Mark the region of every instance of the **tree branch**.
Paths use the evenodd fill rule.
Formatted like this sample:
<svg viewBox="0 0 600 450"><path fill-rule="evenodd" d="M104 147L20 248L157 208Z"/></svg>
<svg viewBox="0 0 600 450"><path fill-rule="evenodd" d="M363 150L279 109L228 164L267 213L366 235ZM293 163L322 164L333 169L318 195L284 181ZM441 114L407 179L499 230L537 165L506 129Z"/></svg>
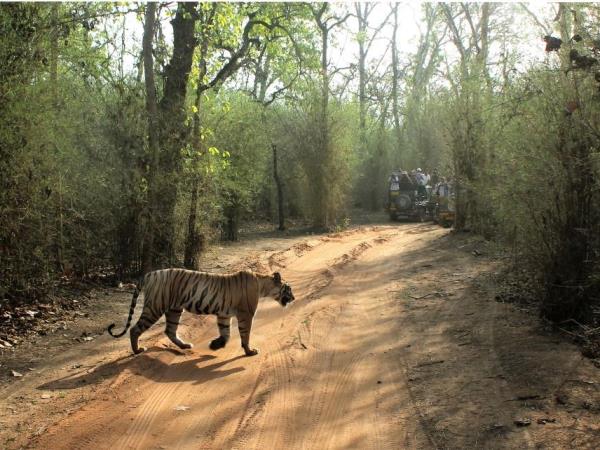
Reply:
<svg viewBox="0 0 600 450"><path fill-rule="evenodd" d="M250 38L250 33L255 25L260 22L253 19L256 13L252 13L248 15L249 19L243 30L242 38L242 42L239 48L231 54L231 56L210 82L199 86L198 92L203 92L214 87L223 82L237 71L246 61L243 60L250 48L251 44L260 44L257 38Z"/></svg>
<svg viewBox="0 0 600 450"><path fill-rule="evenodd" d="M543 24L533 12L527 7L525 3L520 2L519 5L523 11L529 15L539 27L543 30L545 35L549 35L550 33L551 28L548 24Z"/></svg>

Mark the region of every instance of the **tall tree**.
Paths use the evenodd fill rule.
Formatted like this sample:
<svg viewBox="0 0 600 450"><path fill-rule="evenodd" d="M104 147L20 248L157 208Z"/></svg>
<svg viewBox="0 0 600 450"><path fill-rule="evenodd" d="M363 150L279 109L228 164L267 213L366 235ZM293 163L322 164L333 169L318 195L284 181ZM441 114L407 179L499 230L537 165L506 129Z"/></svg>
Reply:
<svg viewBox="0 0 600 450"><path fill-rule="evenodd" d="M198 33L199 49L197 57L198 75L196 81L196 94L193 115L193 130L190 138L192 150L199 160L206 153L202 147L201 133L203 108L202 99L209 91L217 89L236 74L241 68L257 56L252 54L253 48L259 51L267 46L260 42L274 29L279 18L275 11L265 5L237 5L212 3L201 5L198 15L200 29ZM197 269L197 256L201 249L204 239L199 230L196 211L200 187L202 183L202 174L198 170L193 173L191 184L191 192L188 219L188 227L185 245L184 266ZM228 226L235 227L235 230L228 230L227 234L233 238L237 236L237 218L239 214L234 196L232 196L232 204L225 208ZM217 24L228 21L239 24L241 32L237 33L221 28Z"/></svg>
<svg viewBox="0 0 600 450"><path fill-rule="evenodd" d="M275 183L277 201L278 230L285 231L284 192L284 181L279 169L279 159L282 153L278 151L278 145L274 142L267 115L267 108L293 88L298 79L305 73L305 67L311 66L312 49L308 45L311 41L310 36L303 29L303 25L306 18L306 8L302 5L284 5L281 11L277 10L276 16L269 27L270 33L266 35L264 44L252 66L253 78L253 84L250 94L262 107L261 120L265 134L269 136L273 162L273 179ZM303 46L299 45L298 40L304 42Z"/></svg>
<svg viewBox="0 0 600 450"><path fill-rule="evenodd" d="M359 47L359 59L358 63L359 79L359 118L360 140L361 151L365 149L366 145L366 80L367 76L366 72L367 48L367 42L368 22L369 16L375 6L370 3L355 3L356 14L358 21L358 30L357 39Z"/></svg>
<svg viewBox="0 0 600 450"><path fill-rule="evenodd" d="M330 79L329 68L329 38L332 30L342 24L349 18L350 14L340 17L330 12L330 5L327 1L320 5L309 4L318 29L321 41L321 77L319 123L317 134L319 152L321 159L319 166L319 172L315 175L316 191L320 193L315 213L314 225L319 228L328 228L333 221L332 208L334 201L332 193L333 187L330 182L329 175L334 169L334 163L331 146L330 137L329 112Z"/></svg>
<svg viewBox="0 0 600 450"><path fill-rule="evenodd" d="M356 35L358 46L358 92L359 114L359 154L366 163L367 173L370 178L377 181L381 176L380 171L387 163L387 158L383 157L382 135L379 128L375 132L376 150L370 149L368 139L368 125L369 99L374 97L372 92L368 95L367 90L368 86L373 80L376 74L376 69L367 70L367 64L370 51L380 32L387 24L393 13L393 9L375 28L370 23L370 17L378 4L372 3L355 3L355 12L358 23L358 31ZM381 206L381 183L372 182L368 184L368 205L371 210L378 210ZM396 98L397 107L397 78L394 78L394 90L393 94ZM382 109L387 109L387 101L377 105ZM387 54L387 49L384 54L379 57L381 62ZM392 71L397 74L397 66ZM396 51L394 42L392 50ZM389 171L389 166L384 169Z"/></svg>
<svg viewBox="0 0 600 450"><path fill-rule="evenodd" d="M400 119L399 92L399 88L401 73L399 67L397 41L398 43L398 3L394 3L392 7L393 19L393 26L391 46L391 50L392 79L391 93L392 103L392 112L394 128L394 132L396 139L396 144L397 152L400 153L401 151L402 133ZM400 155L399 162L402 166L404 162Z"/></svg>
<svg viewBox="0 0 600 450"><path fill-rule="evenodd" d="M149 248L144 248L144 266L147 271L150 267L149 259L154 267L171 265L175 263L174 239L175 235L174 219L175 206L177 198L179 173L181 164L181 150L186 144L187 129L184 125L186 114L184 106L189 75L196 43L195 34L195 26L198 15L196 2L178 3L175 15L171 22L173 29L173 50L171 58L165 69L164 91L161 99L158 103L158 144L159 150L158 167L149 180L149 198L150 208L153 219L147 232L152 235L145 241Z"/></svg>
<svg viewBox="0 0 600 450"><path fill-rule="evenodd" d="M423 28L420 33L416 50L410 59L406 71L406 90L405 111L406 119L403 127L405 139L404 160L418 166L429 168L433 165L437 165L436 157L439 153L432 142L437 130L432 130L432 118L426 109L428 104L427 99L430 83L440 62L440 53L441 46L446 37L447 27L439 23L439 6L434 4L426 3L422 5L423 21Z"/></svg>
<svg viewBox="0 0 600 450"><path fill-rule="evenodd" d="M454 44L459 54L460 79L454 84L456 95L457 108L461 112L455 116L460 122L451 125L453 140L452 146L454 169L454 178L456 185L456 213L455 228L463 230L468 224L483 233L488 214L484 204L478 204L475 187L481 174L485 173L485 150L481 141L483 129L482 104L482 96L491 94L491 86L487 69L488 58L490 17L495 6L485 3L480 5L466 4L450 4L442 3L441 7Z"/></svg>
<svg viewBox="0 0 600 450"><path fill-rule="evenodd" d="M152 209L159 200L157 196L158 187L154 181L159 170L159 121L156 89L154 75L153 40L155 34L157 6L156 2L151 2L146 5L142 50L143 55L146 96L147 127L150 162L147 176L149 188L147 205L145 209L146 223L146 231L144 237L142 262L144 273L152 270L154 263L153 254L156 225L157 218Z"/></svg>

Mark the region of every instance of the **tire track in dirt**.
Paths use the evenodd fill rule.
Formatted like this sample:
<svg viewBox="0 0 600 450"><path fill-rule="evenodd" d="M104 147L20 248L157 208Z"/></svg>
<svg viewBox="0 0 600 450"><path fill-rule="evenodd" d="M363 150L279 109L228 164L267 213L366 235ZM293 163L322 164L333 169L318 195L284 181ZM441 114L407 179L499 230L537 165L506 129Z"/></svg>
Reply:
<svg viewBox="0 0 600 450"><path fill-rule="evenodd" d="M310 288L307 292L303 294L305 300L314 300L318 298L321 292L327 288L333 281L338 273L344 269L349 264L359 259L361 255L375 245L380 245L388 242L391 236L384 236L370 240L365 240L352 247L340 255L324 263L326 268L318 272L315 277L309 281Z"/></svg>
<svg viewBox="0 0 600 450"><path fill-rule="evenodd" d="M282 405L285 413L272 417L271 411L275 408L261 408L261 411L267 410L265 417L261 418L261 423L275 424L274 434L271 429L269 445L275 448L287 448L288 443L286 438L287 434L281 431L288 427L289 423L286 412L289 401L289 385L291 381L291 373L288 355L283 345L278 344L270 352L271 365L270 366L272 383L265 397L269 407L274 404ZM252 413L243 414L238 421L238 425L233 433L233 447L246 447L248 439L243 436L245 430L250 426L252 421L256 421L259 415L254 405L249 404L253 395L251 394L248 400L248 406L252 408ZM270 265L282 266L282 260L281 255L292 250L297 257L301 257L318 246L301 243L293 246L285 251L272 254L268 259ZM351 259L356 259L369 246L365 243L361 243L350 251L350 254L345 254L337 258L335 262L330 264L339 270L349 263ZM325 283L319 283L317 288L306 294L300 294L306 297L315 298L315 294L329 285L334 276L331 270L325 270ZM253 448L265 448L264 435L260 433L257 441ZM320 239L321 244L331 242L326 239ZM273 435L282 439L273 441ZM281 340L273 339L277 342L284 342Z"/></svg>
<svg viewBox="0 0 600 450"><path fill-rule="evenodd" d="M271 394L272 386L266 389L258 390L259 385L263 385L265 382L263 377L265 372L263 363L256 379L254 386L247 399L245 407L237 421L237 425L226 443L222 448L241 448L246 449L255 446L250 446L248 442L249 438L249 429L259 420L261 415L264 414L269 395Z"/></svg>
<svg viewBox="0 0 600 450"><path fill-rule="evenodd" d="M265 424L276 424L277 429L284 429L288 426L285 419L285 414L279 414L275 417L270 418L271 405L276 404L285 405L289 403L289 388L291 377L289 362L289 356L281 344L276 347L269 349L271 378L272 382L266 391L262 391L261 397L266 399L267 406L256 407L252 402L254 394L250 394L247 401L251 411L243 413L238 419L235 426L230 433L226 432L228 426L219 430L219 435L229 435L234 436L229 441L234 448L247 446L248 438L245 433L250 426L256 427L255 421ZM361 242L345 253L329 262L325 265L333 266L336 271L342 270L346 265L355 260L365 251L371 247L367 242ZM339 242L339 239L328 240L322 238L318 244L308 245L295 245L282 253L293 251L297 255L303 256L318 247L332 241ZM316 297L316 293L329 285L333 275L333 271L326 271L332 275L325 278L328 282L317 285L317 289L313 289L310 293L300 295ZM261 434L254 448L263 448L265 443ZM272 255L279 255L283 252L277 252L269 256L267 260L271 262L275 259ZM273 433L284 438L287 433ZM286 446L287 442L283 438L281 445ZM254 258L252 263L257 264L258 260ZM266 410L266 415L262 418L262 412ZM284 340L273 339L277 342L283 342ZM280 265L282 258L277 256ZM215 444L222 441L215 439ZM268 445L274 445L270 441ZM288 320L287 316L284 320Z"/></svg>
<svg viewBox="0 0 600 450"><path fill-rule="evenodd" d="M317 442L324 444L322 448L329 448L332 440L331 425L336 423L343 414L345 405L355 392L353 380L354 373L356 368L364 356L358 352L349 354L336 352L331 355L324 368L328 373L330 379L334 371L333 380L325 380L317 385L321 386L313 398L317 399L307 409L307 414L312 416L314 432L305 442L304 446Z"/></svg>
<svg viewBox="0 0 600 450"><path fill-rule="evenodd" d="M134 420L120 440L117 441L116 448L123 448L132 449L143 448L143 444L147 436L151 430L155 420L163 408L162 407L166 404L166 400L172 397L177 388L176 385L161 386L161 389L154 389L150 397L145 402Z"/></svg>
<svg viewBox="0 0 600 450"><path fill-rule="evenodd" d="M172 379L192 379L195 366L186 363L198 360L197 356L194 351L185 352L173 349L171 354L165 351L146 353L133 357L145 361L141 358L150 358L150 353L155 356L141 364L143 366L135 372L150 371L154 372L151 381L144 382L142 387L134 389L144 391L145 399L128 414L132 422L121 431L121 437L115 444L116 448L141 449L146 448L146 442L160 435L164 424L158 419L167 411L173 414L177 414L173 408L177 405L186 405L190 399L189 392L194 390L189 388L189 382L173 382ZM205 340L212 334L205 317L188 316L182 325L180 335L185 336L189 334L190 328L201 327L202 333L198 338ZM159 343L158 349L170 349L167 338L163 337ZM173 422L180 426L185 423L185 418L180 415L179 420ZM201 357L200 360L211 362L210 358ZM193 322L192 327L185 325L188 320ZM181 369L181 365L185 364L186 368ZM95 448L91 444L88 448Z"/></svg>
<svg viewBox="0 0 600 450"><path fill-rule="evenodd" d="M264 410L264 415L256 422L252 424L254 429L264 429L265 425L269 425L269 437L265 436L265 433L259 432L257 438L249 448L261 449L269 447L276 449L279 448L289 448L289 437L285 430L291 425L290 412L290 406L292 395L290 391L290 384L292 379L292 375L289 361L282 345L278 343L275 349L273 349L272 360L273 364L271 367L273 371L270 375L272 381L272 385L266 403Z"/></svg>
<svg viewBox="0 0 600 450"><path fill-rule="evenodd" d="M267 443L275 448L289 448L294 446L294 435L289 433L291 426L291 416L290 411L297 406L290 401L291 397L289 387L293 377L290 365L292 357L289 353L290 348L296 343L295 337L284 339L287 334L279 339L275 338L276 343L287 341L285 345L279 345L270 351L271 363L271 378L273 382L266 397L267 405L258 412L251 404L252 412L244 414L238 423L245 423L243 430L238 426L231 442L235 442L232 448L264 448ZM313 348L317 348L331 331L333 323L339 315L340 307L336 308L338 315L329 306L327 314L322 308L307 315L302 321L296 334L301 345L307 348L305 342ZM308 293L301 294L305 298L316 298L319 292L327 287L334 278L333 271L340 272L350 263L356 260L367 250L373 246L367 242L363 241L346 252L330 261L325 265L334 268L325 270L327 283L320 283ZM269 261L277 260L280 266L282 261L281 254L294 250L297 254L300 249L303 256L306 250L313 250L315 246L296 245L288 249L270 256ZM253 429L269 429L268 438L265 433L260 432L257 439L250 446L248 437L243 435L252 422ZM387 242L388 238L379 237L374 240L377 244ZM321 243L339 242L339 239L320 239ZM317 314L326 320L313 320ZM313 366L315 362L310 360L309 365ZM346 382L341 381L336 389ZM247 415L249 420L244 420Z"/></svg>
<svg viewBox="0 0 600 450"><path fill-rule="evenodd" d="M322 386L311 397L308 406L303 405L301 416L312 417L312 428L316 431L303 443L318 442L326 449L333 439L332 434L326 424L339 418L339 405L352 396L353 390L344 395L340 393L355 385L351 382L356 368L363 356L359 353L341 353L327 349L331 354L324 358L322 353L318 351L303 364L312 368L314 373L331 373L335 366L335 377L333 381L310 377L303 380L307 385ZM348 312L348 302L344 301L336 304L335 308L330 307L318 309L305 315L302 325L297 331L298 340L306 347L305 342L312 348L318 350L326 347L329 342L336 341L338 334L336 330L348 331L349 323L344 323L344 317ZM373 246L368 241L362 241L347 252L335 258L328 263L330 273L342 274L347 267ZM331 276L327 285L309 294L313 300L318 298L320 294L326 295L326 291L321 292L334 281L335 276ZM373 244L381 244L389 241L389 237L380 237L373 240ZM350 322L354 319L358 311L352 309ZM338 400L331 401L331 397Z"/></svg>
<svg viewBox="0 0 600 450"><path fill-rule="evenodd" d="M164 431L174 437L174 448L186 449L207 448L210 442L219 447L224 435L232 434L237 422L233 414L237 411L231 411L226 401L220 401L222 390L227 387L227 377L217 377L208 380L212 383L212 388L207 390L205 380L200 379L195 382L189 382L181 392L182 396L178 400L179 404L190 405L190 410L185 412L180 419L176 430L170 429ZM202 364L193 371L200 374L212 366L226 367L230 365L239 367L238 363L242 358L239 347L230 342L229 346L219 351L216 356L208 361L209 365ZM249 366L248 376L252 377L254 372L261 373L264 364L256 358L253 362L255 366ZM256 377L255 387L260 386L260 378ZM237 371L235 367L225 368L224 371L233 370ZM250 396L254 396L254 390L250 390ZM215 368L211 368L212 372L216 372ZM207 407L210 403L211 407Z"/></svg>
<svg viewBox="0 0 600 450"><path fill-rule="evenodd" d="M418 309L411 306L398 315L412 335L421 334L421 340L411 343L410 350L400 351L399 356L405 373L407 390L416 415L432 446L436 448L455 447L470 448L475 444L488 449L489 441L497 439L494 433L502 434L505 425L496 424L512 424L512 410L506 402L511 396L494 347L493 338L495 316L476 295L467 306L473 312L465 317L463 296L467 293L463 292L457 297L435 300L424 299L413 305L421 305ZM440 391L453 402L466 404L461 414L469 412L468 404L479 417L471 422L466 416L463 423L465 430L449 430L448 419L438 411L450 410L450 405L437 405L435 398L442 398ZM477 338L477 347L467 346L455 351L449 333L465 328L470 329L469 336ZM497 448L533 448L528 430L523 429ZM448 268L436 277L436 282L442 285L443 281L453 271ZM469 388L467 396L462 387L454 387L460 377L464 378L462 383ZM433 324L429 330L417 329L413 324ZM408 269L405 275L407 280L414 279L414 269ZM455 365L462 365L461 374L456 373ZM461 274L470 279L474 275ZM486 425L490 428L485 429L477 426ZM435 290L439 288L432 287L426 289ZM480 396L475 396L475 392L480 392ZM497 309L494 303L492 311ZM447 383L440 383L445 378Z"/></svg>
<svg viewBox="0 0 600 450"><path fill-rule="evenodd" d="M227 348L213 354L205 348L217 329L213 322L188 321L199 326L184 331L191 333L196 350L175 356L165 351L154 351L118 364L106 373L113 380L108 389L73 415L51 427L32 447L43 449L87 449L154 448L309 449L345 448L376 449L477 448L526 448L532 444L528 434L514 428L493 436L482 434L483 426L494 420L510 420L527 406L506 402L515 396L508 382L497 377L508 371L493 345L497 337L493 326L497 305L491 308L473 292L460 289L443 289L456 295L417 299L395 294L400 284L405 294L424 293L441 290L436 284L454 283L454 272L464 272L478 265L457 256L454 239L444 248L445 230L424 225L404 225L355 230L297 243L282 252L250 254L248 265L283 269L282 276L292 284L297 300L285 309L268 300L260 306L251 337L262 352L254 358L240 358L239 335L234 328ZM560 429L561 434L572 423L566 421L530 430L539 433ZM172 411L177 404L190 406L189 412ZM463 336L469 330L468 346Z"/></svg>
<svg viewBox="0 0 600 450"><path fill-rule="evenodd" d="M324 393L323 397L326 401L314 434L312 438L313 442L323 442L323 448L339 448L348 446L348 440L352 430L342 420L353 408L360 407L360 402L371 401L377 404L377 395L373 395L373 390L366 393L358 393L358 387L369 385L370 372L368 367L372 365L374 353L370 352L366 354L358 351L351 351L335 351L332 356L336 359L335 366L337 371L342 366L342 375L336 379L332 390ZM339 296L349 299L344 305L344 311L340 316L338 326L332 340L343 340L348 336L356 335L356 331L373 322L373 317L366 312L364 303L352 299L353 293L359 291L363 281L369 278L372 274L363 268L358 269L353 265L347 274L342 273L336 283L340 292ZM377 406L372 411L372 414L362 418L369 422L370 432L366 442L355 443L360 447L379 448L385 447L379 417ZM377 237L369 243L364 243L354 249L350 254L352 258L343 257L339 260L341 268L356 261L360 256L375 245L389 242L390 237ZM327 423L340 423L335 428L337 433L331 433ZM368 396L373 398L364 399Z"/></svg>
<svg viewBox="0 0 600 450"><path fill-rule="evenodd" d="M270 268L285 268L287 267L286 263L293 258L298 259L308 252L314 250L321 243L326 241L319 240L317 243L312 243L307 241L299 242L284 250L273 253L268 258L268 264Z"/></svg>
<svg viewBox="0 0 600 450"><path fill-rule="evenodd" d="M273 307L259 313L258 330L254 330L261 338L261 348L267 355L246 359L231 366L245 366L243 377L207 378L210 382L199 386L189 381L211 363L176 366L194 360L196 352L175 358L152 354L147 357L157 358L167 367L161 377L155 376L149 382L142 403L124 419L134 418L120 433L122 437L112 448L147 448L158 443L175 442L177 448L263 448L274 443L282 448L296 448L304 439L307 432L327 439L325 422L338 420L338 407L346 390L353 391L360 380L352 377L361 363L359 353L339 353L328 344L340 338L354 318L344 312L348 307L347 301L333 301L329 292L336 278L351 270L351 264L361 259L366 252L398 235L398 230L390 226L390 230L366 230L344 233L289 247L285 259L270 254L265 260L256 254L250 256L247 264L256 267L274 262L287 265L283 275L293 285L298 300L285 311ZM317 394L311 407L322 420L307 430L297 429L297 421L308 409L299 402L297 380L302 386L324 382L324 386L315 386ZM237 336L232 333L232 341L227 351L216 353L218 360L225 363L241 351L235 342ZM110 437L94 433L83 447L97 447L104 440L108 446ZM179 414L172 411L174 404L192 404L191 410ZM207 326L203 324L200 335L191 340L207 343ZM328 370L333 378L320 380L317 376L321 370ZM108 409L106 415L98 416L99 424L112 421ZM334 404L326 401L328 391L335 394ZM336 378L338 369L342 375L341 380ZM92 422L79 421L83 427ZM117 410L123 411L127 404Z"/></svg>
<svg viewBox="0 0 600 450"><path fill-rule="evenodd" d="M362 441L351 444L363 448L400 448L394 444L398 429L382 426L386 421L382 419L377 404L383 402L379 394L381 379L386 379L394 372L390 370L380 373L372 368L375 364L376 353L370 352L356 361L352 360L347 366L352 374L356 374L353 378L352 388L373 384L379 387L360 394L349 388L341 395L326 395L331 406L329 415L322 415L323 421L343 420L344 410L339 406L345 402L352 404L346 408L360 408L362 404L370 402L376 405L370 416L360 418L363 422L368 420L371 432L362 437ZM348 276L343 276L336 280L336 286L340 286L341 294L352 298L354 292L360 292L362 286L368 279L381 278L380 282L368 294L377 298L386 297L386 286L395 270L396 263L382 267L378 264L371 267L369 261L383 259L388 254L397 253L392 249L404 243L404 237L398 236L391 244L390 248L385 248L377 252L370 252L365 263L359 262L360 266L353 266ZM373 306L363 301L350 301L347 307L345 316L349 318L348 323L339 323L346 332L340 337L360 335L360 329L371 326L374 332L379 329L379 316L383 315L380 307L375 307L373 312L367 310ZM323 448L338 448L348 446L348 441L342 440L344 433L352 435L353 430L347 426L333 434L327 434L326 429L312 439L324 439L327 444ZM397 344L394 334L384 333L382 329L378 335L378 343L384 347ZM373 243L381 244L389 242L393 237L387 236L374 239ZM422 427L411 430L415 436L421 435L424 431ZM392 378L384 381L395 385L398 381ZM337 402L329 400L333 398L338 398ZM344 382L349 385L350 380ZM389 398L389 394L382 398ZM354 399L349 402L347 398ZM341 366L339 361L336 366ZM346 354L341 352L342 357Z"/></svg>
<svg viewBox="0 0 600 450"><path fill-rule="evenodd" d="M126 448L137 449L144 448L151 432L159 430L163 424L156 424L159 415L167 411L172 411L175 405L186 404L181 401L190 397L186 392L187 382L172 382L168 379L189 379L193 377L194 366L188 365L186 369L181 369L179 364L175 367L176 362L183 363L196 360L196 356L193 351L189 352L177 352L178 356L173 354L167 355L162 352L157 356L155 361L159 361L162 367L160 377L154 376L152 384L147 389L150 393L141 405L135 411L135 415L132 422L116 444L116 448ZM203 318L193 317L194 321L198 325L204 324ZM203 338L208 336L208 327L203 327ZM137 357L145 357L143 353ZM153 370L153 366L147 369ZM174 374L175 370L179 373Z"/></svg>

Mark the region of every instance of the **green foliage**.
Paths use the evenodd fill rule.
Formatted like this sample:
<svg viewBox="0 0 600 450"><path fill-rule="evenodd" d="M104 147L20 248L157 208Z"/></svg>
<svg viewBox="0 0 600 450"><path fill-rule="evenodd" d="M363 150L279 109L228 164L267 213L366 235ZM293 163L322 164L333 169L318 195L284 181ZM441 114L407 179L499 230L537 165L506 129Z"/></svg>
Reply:
<svg viewBox="0 0 600 450"><path fill-rule="evenodd" d="M600 184L600 105L594 71L577 67L569 60L569 50L588 52L598 12L594 5L573 5L573 13L556 17L564 49L531 66L514 66L522 59L515 47L519 37L510 31L515 11L501 4L423 5L423 29L414 53L402 54L395 73L382 61L366 61L366 80L358 105L353 76L355 68L332 67L334 49L329 48L329 64L321 66L322 35L309 5L298 3L200 3L192 16L190 7L163 5L152 45L160 122L158 154L150 151L146 95L138 43L126 49L122 15L129 4L8 3L0 6L0 136L0 298L15 300L40 296L58 275L92 276L103 270L123 276L141 271L143 249L156 224L168 224L168 238L157 233L156 250L169 253L170 263L196 261L204 241L219 235L234 240L244 221L275 219L280 192L274 180L273 147L276 151L285 214L339 230L345 227L351 206L380 209L386 190L385 180L393 168L437 168L458 185L459 228L468 228L510 246L516 259L538 280L548 318L583 317L589 310L600 280ZM184 9L188 18L187 38L197 46L178 61L191 69L176 72L182 82L173 84L172 49L165 27ZM371 42L373 28L353 34L352 44ZM390 98L392 73L401 74L397 103ZM322 20L331 25L345 6L331 6ZM332 26L325 44L333 46L339 26ZM175 92L177 107L169 109L168 87ZM570 42L574 30L584 36L583 42Z"/></svg>
<svg viewBox="0 0 600 450"><path fill-rule="evenodd" d="M327 160L323 159L320 148L321 143L319 134L314 131L319 129L320 119L320 99L317 89L310 91L297 105L297 109L278 109L276 113L275 141L279 148L285 149L286 158L283 162L283 172L286 179L286 185L291 192L293 199L292 208L314 219L325 208L330 211L333 225L339 220L343 219L351 207L352 199L353 170L357 163L357 157L354 152L358 138L358 130L354 124L357 119L357 110L351 105L332 103L329 118L329 143L330 154ZM324 192L330 192L325 199Z"/></svg>
<svg viewBox="0 0 600 450"><path fill-rule="evenodd" d="M268 169L270 150L266 137L256 123L256 119L261 113L261 106L243 94L225 93L218 99L221 104L228 105L226 109L218 108L215 113L207 118L210 127L219 131L208 141L215 148L222 148L224 155L229 155L230 164L224 169L220 178L220 194L226 206L230 206L234 203L238 204L244 212L249 212L252 207L252 203L265 182L269 183Z"/></svg>
<svg viewBox="0 0 600 450"><path fill-rule="evenodd" d="M18 54L21 65L13 65L11 74L4 72L0 78L0 89L3 99L0 111L0 178L3 184L0 196L0 295L15 299L26 296L37 297L55 272L85 274L95 267L104 266L122 267L130 262L119 257L123 249L119 231L126 223L135 227L135 221L129 220L141 177L129 171L137 164L135 152L141 153L143 134L136 134L135 121L140 119L137 109L144 102L135 89L129 89L124 97L113 91L108 97L99 87L99 73L108 57L101 49L92 49L89 37L90 19L84 18L93 13L93 7L71 10L65 5L13 4L0 7L0 22L4 28L0 45L9 61L12 54Z"/></svg>
<svg viewBox="0 0 600 450"><path fill-rule="evenodd" d="M391 169L400 166L393 161L396 154L396 142L392 131L378 124L368 127L373 131L367 135L366 148L357 148L355 152L356 158L356 171L353 186L353 204L372 211L380 211L383 207L383 203L388 187L387 180ZM355 145L360 146L357 142Z"/></svg>

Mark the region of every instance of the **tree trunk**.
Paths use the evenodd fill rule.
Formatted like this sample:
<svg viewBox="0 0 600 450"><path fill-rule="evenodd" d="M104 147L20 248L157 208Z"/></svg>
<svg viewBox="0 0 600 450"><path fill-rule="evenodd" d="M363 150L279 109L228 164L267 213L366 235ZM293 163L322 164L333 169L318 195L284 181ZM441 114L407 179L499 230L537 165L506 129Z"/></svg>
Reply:
<svg viewBox="0 0 600 450"><path fill-rule="evenodd" d="M223 232L223 239L229 241L238 241L239 237L239 226L240 206L237 198L233 197L230 201L230 204L226 207L224 212L226 220L225 226Z"/></svg>
<svg viewBox="0 0 600 450"><path fill-rule="evenodd" d="M199 262L198 257L204 246L204 236L198 232L196 223L197 217L197 210L198 194L200 181L199 176L193 178L189 212L188 219L188 233L186 239L184 255L184 267L193 270L199 270Z"/></svg>
<svg viewBox="0 0 600 450"><path fill-rule="evenodd" d="M396 151L398 155L398 162L402 165L404 161L403 161L401 149L401 142L402 138L401 134L400 117L399 107L398 90L400 75L398 64L397 33L398 27L397 4L394 4L393 9L394 23L392 37L392 89L391 93L392 99L392 112L394 124L394 130L396 138Z"/></svg>
<svg viewBox="0 0 600 450"><path fill-rule="evenodd" d="M217 5L213 4L213 8L207 17L200 11L200 22L202 27L200 34L200 49L198 59L198 80L196 92L195 105L195 111L193 115L193 129L191 137L191 142L193 149L199 153L200 157L203 157L204 153L203 145L201 137L202 113L203 109L202 101L203 93L205 89L204 83L207 72L207 63L208 43L207 28L211 25ZM194 270L199 270L199 262L198 257L204 247L205 237L198 229L197 220L197 205L199 193L202 181L202 176L197 166L191 181L191 192L188 219L188 231L186 237L184 255L184 267Z"/></svg>
<svg viewBox="0 0 600 450"><path fill-rule="evenodd" d="M58 220L57 253L57 260L60 271L64 274L66 273L65 251L64 234L64 207L62 174L59 175L58 192Z"/></svg>
<svg viewBox="0 0 600 450"><path fill-rule="evenodd" d="M143 52L144 74L146 93L146 107L148 118L148 141L150 156L149 172L147 176L148 182L148 193L147 203L144 214L146 218L146 228L143 241L142 260L142 270L145 274L154 268L154 242L156 231L155 212L151 209L157 200L155 196L156 188L155 183L159 157L158 117L156 91L154 77L152 45L156 21L156 3L150 2L146 6L143 41Z"/></svg>
<svg viewBox="0 0 600 450"><path fill-rule="evenodd" d="M273 160L273 171L274 179L276 184L277 192L278 216L278 221L279 225L278 230L283 231L285 230L284 202L283 191L283 185L278 172L278 167L277 148L275 144L272 144Z"/></svg>
<svg viewBox="0 0 600 450"><path fill-rule="evenodd" d="M197 171L191 178L191 192L188 219L188 227L185 244L184 257L184 267L193 270L199 270L199 265L198 256L202 249L204 241L204 236L198 231L197 220L197 206L199 190L201 182L201 175L198 168L193 169ZM201 137L201 125L202 93L198 87L196 95L195 104L196 110L193 117L193 127L191 143L194 150L202 154L201 149L202 144ZM199 60L199 68L198 85L199 87L206 73L206 64L205 55L206 43L203 43Z"/></svg>
<svg viewBox="0 0 600 450"><path fill-rule="evenodd" d="M359 36L358 40L359 46L359 62L358 66L359 70L359 135L360 151L363 152L366 150L366 86L366 60L367 52L365 46L365 41L367 29L367 17L369 4L364 4L365 9L363 10L363 4L357 2L356 7L359 29Z"/></svg>
<svg viewBox="0 0 600 450"><path fill-rule="evenodd" d="M50 72L52 95L52 104L56 111L58 108L58 96L57 92L58 74L58 8L61 4L57 2L52 4L51 11L51 20L52 26L50 56Z"/></svg>
<svg viewBox="0 0 600 450"><path fill-rule="evenodd" d="M317 23L319 27L321 35L321 78L322 82L321 91L321 101L319 139L320 154L322 158L316 184L318 198L317 201L317 208L314 225L318 228L328 228L330 219L329 215L330 203L330 192L331 186L329 186L327 174L331 168L331 158L329 144L328 113L329 95L328 51L328 36L329 30L326 24L322 20L322 15L327 9L327 4L324 4L317 19Z"/></svg>
<svg viewBox="0 0 600 450"><path fill-rule="evenodd" d="M175 17L171 22L173 27L173 55L165 70L165 81L164 94L159 104L159 146L160 150L159 165L160 170L153 178L155 190L152 199L152 211L156 218L154 230L154 246L153 265L158 266L172 266L175 262L174 244L175 232L175 207L177 198L179 173L181 160L180 151L186 142L188 129L184 126L185 118L184 106L187 84L196 43L195 36L196 11L197 3L193 3L179 3Z"/></svg>

